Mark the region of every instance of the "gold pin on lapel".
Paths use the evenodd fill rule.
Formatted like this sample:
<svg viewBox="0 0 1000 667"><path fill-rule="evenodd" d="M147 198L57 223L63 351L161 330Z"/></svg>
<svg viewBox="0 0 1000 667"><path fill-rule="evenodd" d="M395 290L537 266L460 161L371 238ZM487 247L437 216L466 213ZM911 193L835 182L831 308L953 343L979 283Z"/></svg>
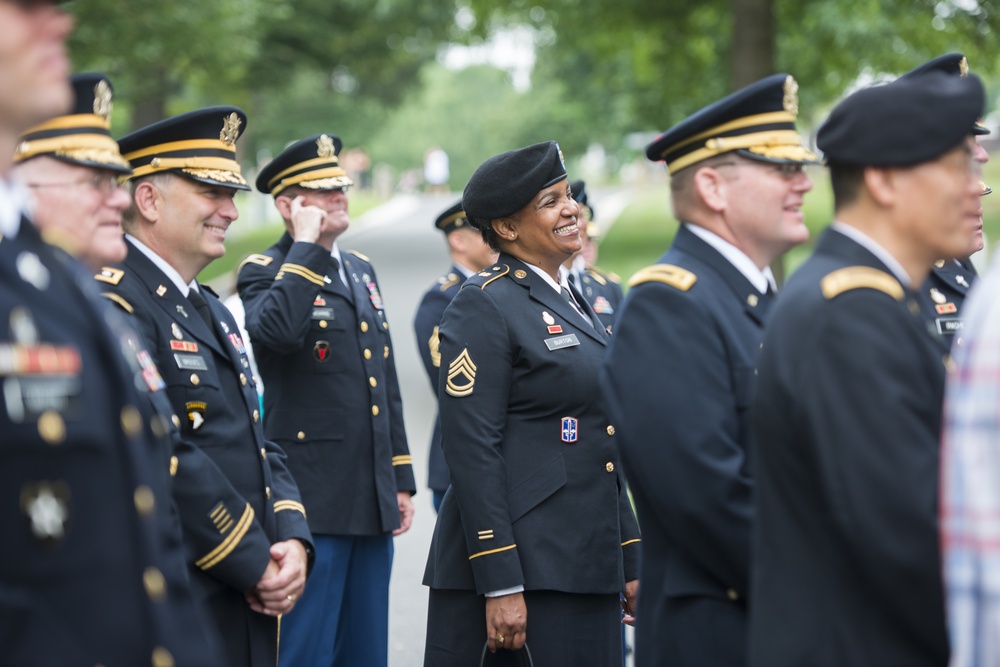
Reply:
<svg viewBox="0 0 1000 667"><path fill-rule="evenodd" d="M167 289L163 284L159 285L156 291L156 294L161 297L167 292Z"/></svg>

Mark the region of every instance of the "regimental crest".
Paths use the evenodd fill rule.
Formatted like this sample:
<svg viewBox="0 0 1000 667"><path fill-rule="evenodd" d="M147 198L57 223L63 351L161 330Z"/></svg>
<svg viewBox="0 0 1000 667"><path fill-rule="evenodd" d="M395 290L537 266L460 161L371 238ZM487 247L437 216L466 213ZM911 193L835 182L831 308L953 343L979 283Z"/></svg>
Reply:
<svg viewBox="0 0 1000 667"><path fill-rule="evenodd" d="M220 140L230 146L234 146L239 133L242 122L239 116L236 112L232 112L228 117L224 118L224 122L223 127L220 133Z"/></svg>
<svg viewBox="0 0 1000 667"><path fill-rule="evenodd" d="M794 78L790 75L786 77L784 84L783 109L794 116L798 115L799 108L798 99L798 85Z"/></svg>
<svg viewBox="0 0 1000 667"><path fill-rule="evenodd" d="M314 359L318 362L323 363L328 362L331 357L330 343L328 341L320 340L314 344L313 353Z"/></svg>
<svg viewBox="0 0 1000 667"><path fill-rule="evenodd" d="M464 397L473 394L477 368L466 348L461 352L449 365L447 378L446 391L449 395L456 397Z"/></svg>
<svg viewBox="0 0 1000 667"><path fill-rule="evenodd" d="M561 421L561 440L566 443L575 443L578 439L578 419L571 417L563 417Z"/></svg>
<svg viewBox="0 0 1000 667"><path fill-rule="evenodd" d="M43 481L35 483L27 483L22 487L20 497L20 507L27 521L30 533L35 540L47 547L54 547L65 538L72 515L71 506L71 495L69 486L63 481Z"/></svg>
<svg viewBox="0 0 1000 667"><path fill-rule="evenodd" d="M323 134L316 140L317 148L317 156L323 158L337 158L333 140L329 135Z"/></svg>
<svg viewBox="0 0 1000 667"><path fill-rule="evenodd" d="M99 116L106 120L109 120L113 109L112 90L106 81L102 80L95 85L94 94L93 110L94 114Z"/></svg>
<svg viewBox="0 0 1000 667"><path fill-rule="evenodd" d="M967 59L964 55L959 62L959 72L961 77L967 77L969 74L969 64Z"/></svg>

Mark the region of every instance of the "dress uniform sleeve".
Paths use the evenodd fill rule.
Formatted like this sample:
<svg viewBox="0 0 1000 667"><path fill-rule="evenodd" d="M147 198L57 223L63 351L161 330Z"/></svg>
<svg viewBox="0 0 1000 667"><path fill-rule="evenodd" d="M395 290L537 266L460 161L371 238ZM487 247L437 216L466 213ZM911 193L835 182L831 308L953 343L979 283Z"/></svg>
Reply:
<svg viewBox="0 0 1000 667"><path fill-rule="evenodd" d="M627 478L652 504L665 533L685 536L675 546L688 552L688 557L704 566L719 582L744 594L748 588L752 482L746 470L746 455L740 443L738 384L751 382L754 368L732 369L727 349L713 319L703 304L669 286L652 283L635 287L628 305L626 326L620 325L605 365L606 381L602 383L621 435L620 442ZM649 370L654 359L657 365L655 373Z"/></svg>
<svg viewBox="0 0 1000 667"><path fill-rule="evenodd" d="M277 542L296 538L312 546L312 539L306 519L306 511L297 485L286 465L286 454L275 442L265 441L265 450L272 476L272 497L277 527Z"/></svg>
<svg viewBox="0 0 1000 667"><path fill-rule="evenodd" d="M294 242L281 263L274 261L266 266L247 261L240 270L237 281L237 288L245 310L245 327L252 342L261 344L279 352L287 353L300 349L308 333L314 297L324 285L324 278L330 262L330 252L316 243Z"/></svg>
<svg viewBox="0 0 1000 667"><path fill-rule="evenodd" d="M639 560L641 549L641 537L638 523L628 493L625 475L619 471L618 475L619 493L619 518L623 555L624 577L626 582L639 578Z"/></svg>
<svg viewBox="0 0 1000 667"><path fill-rule="evenodd" d="M926 365L927 351L920 349L922 331L915 331L903 308L886 298L872 298L868 290L838 296L825 311L816 348L824 352L802 361L792 386L802 388L802 414L789 415L790 419L803 420L816 443L819 470L845 544L859 556L853 559L863 586L909 628L913 637L929 638L940 635L942 629L927 621L940 617L926 611L944 607L937 525L938 443L941 391ZM886 334L910 331L910 337Z"/></svg>
<svg viewBox="0 0 1000 667"><path fill-rule="evenodd" d="M438 389L443 439L442 446L451 474L452 488L460 513L477 592L481 594L523 586L524 580L510 518L505 464L502 451L514 354L504 317L489 294L477 286L467 286L461 290L446 312L441 327L442 372Z"/></svg>
<svg viewBox="0 0 1000 667"><path fill-rule="evenodd" d="M424 295L415 315L414 328L418 348L423 365L433 389L437 391L440 366L440 354L438 334L435 329L439 327L445 310L450 302L448 295L441 291L437 285L433 285Z"/></svg>

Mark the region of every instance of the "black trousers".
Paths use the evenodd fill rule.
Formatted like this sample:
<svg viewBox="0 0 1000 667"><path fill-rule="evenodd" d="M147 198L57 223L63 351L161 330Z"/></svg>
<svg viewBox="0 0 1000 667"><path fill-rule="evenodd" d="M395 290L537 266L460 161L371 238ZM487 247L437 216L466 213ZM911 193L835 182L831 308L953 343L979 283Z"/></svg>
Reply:
<svg viewBox="0 0 1000 667"><path fill-rule="evenodd" d="M552 591L526 591L524 595L527 609L527 640L535 667L622 667L622 631L620 602L618 594L576 594ZM478 667L483 646L486 640L485 598L472 591L439 590L431 589L429 596L428 621L424 667ZM520 664L515 655L508 650L499 650L489 657L487 664L501 666Z"/></svg>

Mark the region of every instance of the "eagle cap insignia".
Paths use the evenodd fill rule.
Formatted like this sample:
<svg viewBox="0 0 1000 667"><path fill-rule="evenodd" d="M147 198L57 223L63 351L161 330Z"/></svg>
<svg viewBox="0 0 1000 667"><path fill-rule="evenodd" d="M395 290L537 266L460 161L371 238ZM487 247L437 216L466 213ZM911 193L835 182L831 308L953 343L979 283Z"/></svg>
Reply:
<svg viewBox="0 0 1000 667"><path fill-rule="evenodd" d="M959 72L961 77L967 77L969 74L969 64L967 59L964 55L960 60L958 65L959 67Z"/></svg>
<svg viewBox="0 0 1000 667"><path fill-rule="evenodd" d="M784 84L783 107L785 111L796 117L799 109L798 100L798 85L793 77L790 75L786 77Z"/></svg>
<svg viewBox="0 0 1000 667"><path fill-rule="evenodd" d="M242 122L237 112L233 112L224 119L224 124L220 134L220 140L230 146L234 146L237 138L239 135L239 130Z"/></svg>
<svg viewBox="0 0 1000 667"><path fill-rule="evenodd" d="M317 156L324 158L335 158L336 156L335 146L333 140L329 135L323 134L316 140L317 148Z"/></svg>
<svg viewBox="0 0 1000 667"><path fill-rule="evenodd" d="M101 80L95 85L94 92L93 112L105 120L109 120L113 109L112 95L112 91L106 80Z"/></svg>

